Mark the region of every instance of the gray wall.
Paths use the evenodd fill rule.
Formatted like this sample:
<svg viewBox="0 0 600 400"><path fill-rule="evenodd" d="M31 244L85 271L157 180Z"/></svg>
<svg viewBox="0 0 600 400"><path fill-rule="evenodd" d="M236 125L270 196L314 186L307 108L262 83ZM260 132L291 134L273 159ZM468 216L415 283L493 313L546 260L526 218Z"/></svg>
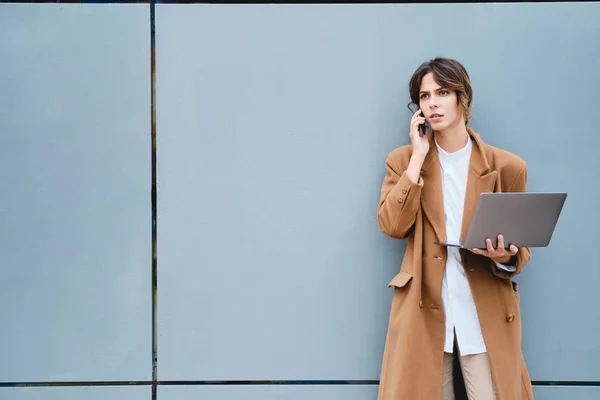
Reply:
<svg viewBox="0 0 600 400"><path fill-rule="evenodd" d="M2 185L0 204L1 304L0 381L151 380L151 284L149 269L151 262L150 151L149 72L148 7L125 5L117 6L0 4L0 181Z"/></svg>
<svg viewBox="0 0 600 400"><path fill-rule="evenodd" d="M405 244L386 237L377 227L375 214L387 152L408 142L407 81L420 62L438 55L457 58L467 66L475 89L473 126L487 142L517 153L529 163L529 191L566 191L570 194L549 248L533 249L533 259L519 279L523 312L523 348L533 381L600 382L600 293L600 263L593 253L600 213L595 205L600 161L595 157L600 141L595 129L600 63L600 3L543 4L371 5L156 5L158 200L158 380L378 380L391 293L385 285L398 270ZM151 379L151 271L149 5L1 5L0 10L0 179L4 186L0 207L2 270L0 274L3 328L0 349L8 362L0 364L0 382L67 381L146 381ZM376 385L254 385L246 386L159 386L158 398L265 399L373 399ZM149 387L83 388L41 388L0 388L0 397L9 399L118 398L149 398ZM600 387L535 386L536 399L599 399Z"/></svg>

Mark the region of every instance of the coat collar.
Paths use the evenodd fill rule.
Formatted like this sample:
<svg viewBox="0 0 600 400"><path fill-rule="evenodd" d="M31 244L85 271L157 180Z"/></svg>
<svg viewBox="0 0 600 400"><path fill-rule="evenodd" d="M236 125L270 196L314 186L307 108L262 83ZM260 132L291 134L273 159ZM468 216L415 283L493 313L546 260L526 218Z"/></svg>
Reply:
<svg viewBox="0 0 600 400"><path fill-rule="evenodd" d="M460 238L461 243L465 239L480 193L494 191L498 172L491 169L485 153L484 143L478 134L468 127L467 131L473 143L468 174ZM429 135L429 151L423 163L421 174L424 181L422 196L422 204L423 210L433 227L439 241L446 241L445 217L443 200L442 181L438 150L434 140L434 135Z"/></svg>

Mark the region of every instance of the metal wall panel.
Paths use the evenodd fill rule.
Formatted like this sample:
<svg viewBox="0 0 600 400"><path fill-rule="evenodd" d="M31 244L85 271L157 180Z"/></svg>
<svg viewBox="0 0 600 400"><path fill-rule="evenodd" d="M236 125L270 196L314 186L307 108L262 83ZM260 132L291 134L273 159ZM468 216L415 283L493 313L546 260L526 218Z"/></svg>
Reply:
<svg viewBox="0 0 600 400"><path fill-rule="evenodd" d="M151 387L138 386L136 387L32 387L10 388L0 388L0 397L4 400L102 400L147 400L151 398Z"/></svg>
<svg viewBox="0 0 600 400"><path fill-rule="evenodd" d="M141 380L151 378L151 268L149 8L143 5L0 4L0 181L3 187L0 202L0 252L3 264L0 273L1 330L0 351L3 361L0 365L0 381Z"/></svg>
<svg viewBox="0 0 600 400"><path fill-rule="evenodd" d="M337 399L352 400L367 400L374 399L377 395L377 386L360 385L326 386L300 386L211 386L202 387L190 386L172 386L160 387L158 392L159 398L166 398L170 400L188 400L200 398L210 400L232 399L241 400L303 400L307 399L322 400L333 400ZM597 400L600 396L600 387L594 387L537 386L533 390L537 400L562 400L566 399L589 400Z"/></svg>
<svg viewBox="0 0 600 400"><path fill-rule="evenodd" d="M385 237L377 228L376 209L387 153L408 141L407 79L421 61L440 55L460 59L470 72L475 90L473 126L488 143L511 150L528 161L530 191L564 190L570 193L551 246L534 250L534 258L521 277L525 353L534 380L598 380L600 351L599 262L592 254L600 218L596 204L599 136L594 131L600 65L599 40L600 3L556 4L299 5L157 5L159 221L159 335L160 379L378 379L391 295L386 286L399 267L404 244Z"/></svg>
<svg viewBox="0 0 600 400"><path fill-rule="evenodd" d="M308 399L315 400L332 400L336 399L351 400L364 400L377 398L377 387L366 385L328 385L324 386L302 385L279 385L269 386L253 385L251 386L166 386L159 387L158 397L162 399L177 400L205 399L210 400L232 399L241 400L304 400Z"/></svg>
<svg viewBox="0 0 600 400"><path fill-rule="evenodd" d="M393 138L378 140L380 81L372 72L377 70L377 7L247 6L161 6L157 8L157 74L159 177L159 313L160 379L374 379L381 352L388 306L388 294L383 287L396 268L402 247L380 235L374 219L380 181L383 151L391 146ZM309 22L317 28L306 29Z"/></svg>
<svg viewBox="0 0 600 400"><path fill-rule="evenodd" d="M600 398L600 387L585 387L563 386L539 386L534 388L534 395L537 400L563 400L567 399L588 400L596 400Z"/></svg>

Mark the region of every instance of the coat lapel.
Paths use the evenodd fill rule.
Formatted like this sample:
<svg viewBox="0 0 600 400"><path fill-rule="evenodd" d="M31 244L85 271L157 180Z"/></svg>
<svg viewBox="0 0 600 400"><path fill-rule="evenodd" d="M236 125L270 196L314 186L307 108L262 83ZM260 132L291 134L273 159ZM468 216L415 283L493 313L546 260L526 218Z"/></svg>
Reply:
<svg viewBox="0 0 600 400"><path fill-rule="evenodd" d="M484 144L477 133L468 127L468 132L473 140L473 144L468 174L460 238L460 242L464 241L471 222L472 217L481 193L494 191L497 177L497 171L492 171L485 155ZM432 225L438 240L442 242L447 241L446 234L441 171L438 152L433 136L430 134L430 150L424 161L421 172L422 177L425 183L422 190L423 191L421 200L424 213Z"/></svg>
<svg viewBox="0 0 600 400"><path fill-rule="evenodd" d="M469 229L472 217L481 193L488 192L493 192L495 187L497 176L497 171L492 171L487 160L484 149L484 145L478 134L474 132L470 127L468 131L473 140L473 144L468 175L460 238L461 243L463 242Z"/></svg>

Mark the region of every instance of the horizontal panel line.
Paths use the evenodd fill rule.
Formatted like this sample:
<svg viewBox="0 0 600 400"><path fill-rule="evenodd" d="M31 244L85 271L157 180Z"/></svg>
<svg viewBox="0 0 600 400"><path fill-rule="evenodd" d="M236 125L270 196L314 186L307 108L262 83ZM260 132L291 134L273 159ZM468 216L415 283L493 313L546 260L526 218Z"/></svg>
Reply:
<svg viewBox="0 0 600 400"><path fill-rule="evenodd" d="M363 1L335 1L330 0L310 1L264 1L260 2L254 1L243 2L239 1L206 1L184 0L157 0L156 3L171 4L422 4L425 2L419 1L377 1L373 2ZM437 3L445 4L460 3L473 3L473 0L456 0L452 1L444 0L429 0L424 4ZM491 3L515 3L515 0L481 0L476 2L480 4ZM528 0L528 3L541 3L554 2L548 0ZM578 2L597 2L597 0L581 0Z"/></svg>
<svg viewBox="0 0 600 400"><path fill-rule="evenodd" d="M185 0L156 0L155 4L250 4L390 4L422 4L422 2L416 1L382 1L372 2L334 1L330 0L320 1L252 1L245 2L237 1L207 1ZM67 4L105 3L117 4L140 3L150 4L151 0L0 0L0 3L26 3L63 3ZM473 0L456 0L452 2L445 0L431 0L426 3L473 3ZM514 3L516 0L483 0L476 2L480 4L491 3ZM544 3L549 2L548 0L529 0L528 3ZM580 0L577 2L597 2L597 0Z"/></svg>
<svg viewBox="0 0 600 400"><path fill-rule="evenodd" d="M152 385L152 381L48 381L46 382L0 382L0 388L3 387L68 387L72 386L74 387L97 386L133 386Z"/></svg>
<svg viewBox="0 0 600 400"><path fill-rule="evenodd" d="M198 381L190 380L188 381L159 381L158 384L164 386L183 385L212 385L216 386L223 385L379 385L379 380L225 380L221 381L217 380L208 380Z"/></svg>
<svg viewBox="0 0 600 400"><path fill-rule="evenodd" d="M271 385L310 385L314 386L327 385L379 385L379 380L172 380L168 381L157 381L157 386L235 386L262 385L266 386ZM103 386L149 386L154 383L150 381L66 381L64 382L0 382L0 388L30 387L80 387ZM532 381L533 386L550 386L593 387L600 387L600 381Z"/></svg>
<svg viewBox="0 0 600 400"><path fill-rule="evenodd" d="M158 385L167 386L175 385L180 386L205 385L213 385L217 386L222 385L378 385L380 380L227 380L219 381L215 380L211 381L207 380L183 380L181 381L158 381ZM600 381L532 381L533 386L600 386Z"/></svg>
<svg viewBox="0 0 600 400"><path fill-rule="evenodd" d="M118 0L0 0L0 4L4 3L17 4L36 4L51 3L74 4L134 4L150 4L150 0L128 0L124 1Z"/></svg>
<svg viewBox="0 0 600 400"><path fill-rule="evenodd" d="M600 381L532 381L532 386L590 386L592 387L596 386L600 386Z"/></svg>

